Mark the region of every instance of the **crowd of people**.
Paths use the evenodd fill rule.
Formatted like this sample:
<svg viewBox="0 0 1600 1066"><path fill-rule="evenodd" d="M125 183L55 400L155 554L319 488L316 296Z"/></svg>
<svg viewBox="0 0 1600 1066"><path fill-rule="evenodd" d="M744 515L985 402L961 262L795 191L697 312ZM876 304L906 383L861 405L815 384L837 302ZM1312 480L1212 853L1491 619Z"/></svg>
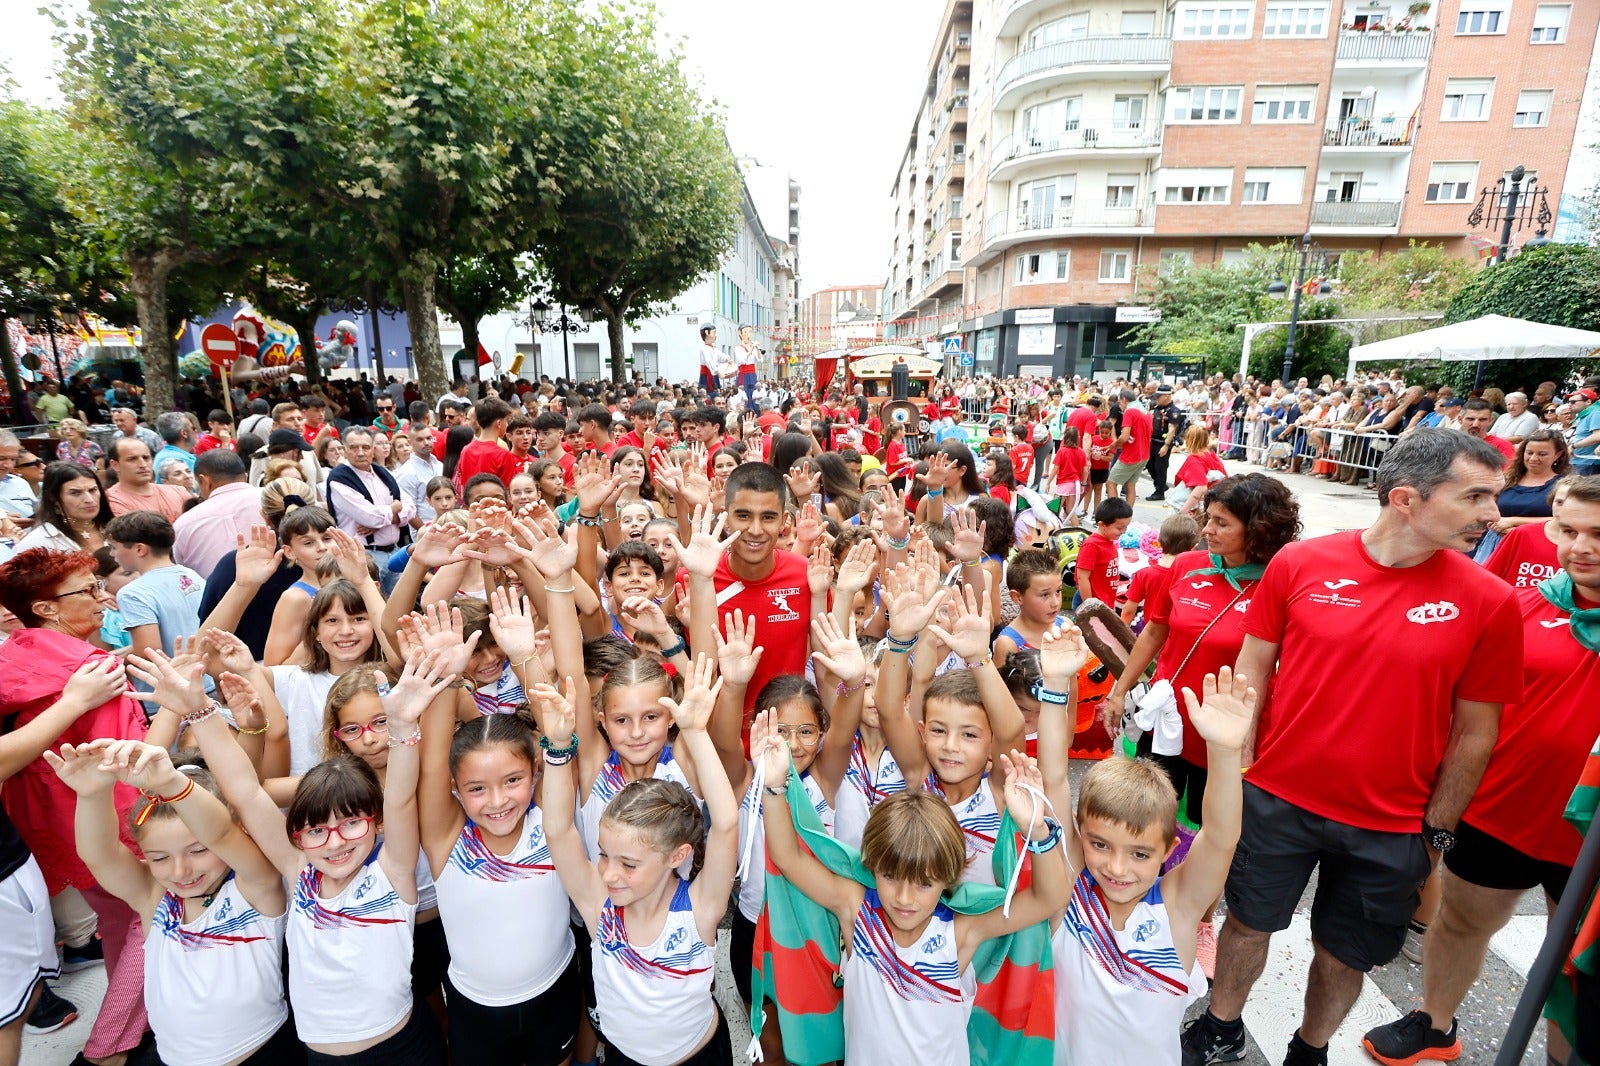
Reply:
<svg viewBox="0 0 1600 1066"><path fill-rule="evenodd" d="M1600 528L1595 380L1558 393L1467 399L1389 378L1276 388L1248 382L969 381L936 389L916 427L881 417L879 396L739 377L738 389L703 384L462 383L429 405L405 382L282 383L231 397L238 419L199 385L191 408L141 420L128 386L86 384L93 403L28 401L57 431L45 448L0 430L0 804L0 1064L17 1062L22 1034L70 1025L78 1011L50 986L62 971L103 964L107 988L79 1061L104 1064L731 1064L738 1052L713 990L717 931L726 913L736 986L765 1062L1211 1064L1244 1057L1243 1006L1316 870L1305 1012L1282 1062L1321 1064L1368 971L1404 952L1422 965L1423 1007L1364 1036L1367 1052L1390 1065L1462 1054L1455 1014L1496 932L1528 888L1559 900L1582 839L1563 817L1600 723ZM1276 430L1296 426L1290 456L1340 465L1342 438L1377 416L1386 445L1370 470L1380 509L1368 529L1305 539L1290 482L1227 459L1267 463ZM1117 554L1145 485L1174 512L1159 524L1160 560L1124 579ZM1582 972L1570 978L1578 1022L1548 1036L1595 1061L1600 992ZM1127 746L1069 784L1068 753L1097 728ZM1332 653L1355 633L1394 662L1380 673ZM1050 530L1078 519L1088 528L1066 573ZM1103 663L1116 681L1099 706L1083 692ZM1113 612L1138 635L1104 641Z"/></svg>

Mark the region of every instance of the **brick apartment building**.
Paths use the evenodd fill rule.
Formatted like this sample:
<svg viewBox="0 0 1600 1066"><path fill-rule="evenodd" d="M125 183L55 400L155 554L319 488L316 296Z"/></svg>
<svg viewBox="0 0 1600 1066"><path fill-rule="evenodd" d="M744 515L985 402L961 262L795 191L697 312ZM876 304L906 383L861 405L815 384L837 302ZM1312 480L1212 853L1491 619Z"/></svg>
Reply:
<svg viewBox="0 0 1600 1066"><path fill-rule="evenodd" d="M1553 212L1563 191L1600 19L1600 3L1530 0L1015 0L951 1L942 15L923 103L895 186L896 240L882 300L892 332L929 338L960 330L981 374L1032 369L1057 375L1126 368L1128 341L1149 294L1139 292L1140 271L1242 258L1245 246L1310 235L1329 251L1399 249L1415 238L1471 254L1467 215L1480 193L1520 164L1544 186ZM960 122L940 122L940 98L956 94L956 70L971 70ZM960 255L960 293L952 282L952 248ZM957 157L964 180L950 185Z"/></svg>

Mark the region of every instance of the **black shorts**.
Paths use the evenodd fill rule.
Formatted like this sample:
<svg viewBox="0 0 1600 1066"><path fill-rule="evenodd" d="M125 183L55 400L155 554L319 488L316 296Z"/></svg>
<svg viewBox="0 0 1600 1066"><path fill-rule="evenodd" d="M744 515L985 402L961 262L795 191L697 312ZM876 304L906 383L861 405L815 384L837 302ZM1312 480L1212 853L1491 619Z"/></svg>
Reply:
<svg viewBox="0 0 1600 1066"><path fill-rule="evenodd" d="M738 992L748 1008L752 1002L752 967L751 962L754 950L756 923L748 921L735 905L731 909L730 952L730 964Z"/></svg>
<svg viewBox="0 0 1600 1066"><path fill-rule="evenodd" d="M1160 755L1152 752L1147 757L1160 766L1171 780L1180 800L1180 810L1188 821L1198 828L1202 825L1202 808L1208 776L1207 769L1187 761L1179 755Z"/></svg>
<svg viewBox="0 0 1600 1066"><path fill-rule="evenodd" d="M297 1066L306 1062L306 1049L297 1037L291 1017L263 1044L241 1062L239 1066Z"/></svg>
<svg viewBox="0 0 1600 1066"><path fill-rule="evenodd" d="M718 1018L716 1030L706 1045L682 1061L676 1066L733 1066L733 1055L730 1032L726 1019L718 1006L717 1011ZM611 1044L607 1043L604 1059L606 1066L641 1066L636 1061L626 1056Z"/></svg>
<svg viewBox="0 0 1600 1066"><path fill-rule="evenodd" d="M571 927L575 943L575 959L578 965L582 1008L588 1013L592 1027L598 1032L596 1002L592 968L592 939L586 927L580 922L575 922Z"/></svg>
<svg viewBox="0 0 1600 1066"><path fill-rule="evenodd" d="M1406 929L1419 903L1421 886L1431 871L1431 860L1420 833L1386 832L1355 827L1309 812L1269 793L1247 780L1244 786L1242 831L1224 891L1230 917L1259 932L1278 932L1289 925L1314 868L1318 870L1318 885L1311 909L1311 929L1315 941L1345 966L1364 972L1392 960L1403 946Z"/></svg>
<svg viewBox="0 0 1600 1066"><path fill-rule="evenodd" d="M525 1066L556 1066L570 1056L577 1030L581 1001L576 953L561 975L542 993L522 1003L505 1006L485 1006L472 1001L446 980L451 1055L455 1063L519 1063Z"/></svg>
<svg viewBox="0 0 1600 1066"><path fill-rule="evenodd" d="M414 929L414 950L411 970L413 991L417 997L424 998L442 990L450 959L447 940L441 920L436 919L416 923Z"/></svg>
<svg viewBox="0 0 1600 1066"><path fill-rule="evenodd" d="M443 1035L432 1011L419 1001L413 1008L406 1024L391 1037L363 1051L347 1055L331 1055L307 1048L305 1053L308 1066L447 1066L449 1060Z"/></svg>
<svg viewBox="0 0 1600 1066"><path fill-rule="evenodd" d="M1471 884L1488 889L1524 891L1541 885L1552 901L1559 901L1572 871L1571 867L1531 857L1493 836L1462 821L1456 832L1456 845L1444 855L1443 862L1453 875Z"/></svg>
<svg viewBox="0 0 1600 1066"><path fill-rule="evenodd" d="M1089 480L1091 484L1107 484L1109 477L1109 467L1102 469L1091 468Z"/></svg>

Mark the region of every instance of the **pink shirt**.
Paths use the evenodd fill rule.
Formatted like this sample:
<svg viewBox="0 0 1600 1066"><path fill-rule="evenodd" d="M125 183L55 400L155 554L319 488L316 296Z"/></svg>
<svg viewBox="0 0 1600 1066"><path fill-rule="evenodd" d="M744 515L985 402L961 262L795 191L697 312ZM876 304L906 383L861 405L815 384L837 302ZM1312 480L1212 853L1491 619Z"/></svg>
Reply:
<svg viewBox="0 0 1600 1066"><path fill-rule="evenodd" d="M190 492L182 487L152 483L153 493L147 496L134 493L121 483L110 486L105 492L113 517L135 511L149 511L161 514L174 524L182 514L185 505L192 497Z"/></svg>
<svg viewBox="0 0 1600 1066"><path fill-rule="evenodd" d="M265 524L260 505L260 490L244 482L219 486L196 506L183 514L174 522L175 538L173 553L174 562L187 567L208 578L222 557L237 548L237 535L248 536L252 526Z"/></svg>
<svg viewBox="0 0 1600 1066"><path fill-rule="evenodd" d="M338 526L365 543L370 536L370 547L386 549L395 547L399 539L401 527L409 523L415 515L414 504L404 493L400 493L401 511L397 517L390 507L397 499L373 470L363 470L350 466L352 470L363 483L371 497L371 502L344 486L330 480L326 487L329 498L333 502ZM370 534L361 532L359 528L364 526L373 530Z"/></svg>

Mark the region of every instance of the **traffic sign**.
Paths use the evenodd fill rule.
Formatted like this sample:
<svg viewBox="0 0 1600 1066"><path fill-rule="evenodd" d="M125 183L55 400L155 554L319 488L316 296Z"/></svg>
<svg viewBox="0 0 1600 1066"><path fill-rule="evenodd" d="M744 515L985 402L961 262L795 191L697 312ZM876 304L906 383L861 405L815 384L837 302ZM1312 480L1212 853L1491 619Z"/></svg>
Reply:
<svg viewBox="0 0 1600 1066"><path fill-rule="evenodd" d="M960 353L959 364L964 367L971 367L975 365L975 359L973 353L963 352Z"/></svg>
<svg viewBox="0 0 1600 1066"><path fill-rule="evenodd" d="M214 322L203 330L200 337L200 347L215 368L230 368L239 356L239 340L229 326Z"/></svg>
<svg viewBox="0 0 1600 1066"><path fill-rule="evenodd" d="M944 338L943 343L943 354L948 355L955 355L960 353L961 349L961 339L958 335Z"/></svg>

